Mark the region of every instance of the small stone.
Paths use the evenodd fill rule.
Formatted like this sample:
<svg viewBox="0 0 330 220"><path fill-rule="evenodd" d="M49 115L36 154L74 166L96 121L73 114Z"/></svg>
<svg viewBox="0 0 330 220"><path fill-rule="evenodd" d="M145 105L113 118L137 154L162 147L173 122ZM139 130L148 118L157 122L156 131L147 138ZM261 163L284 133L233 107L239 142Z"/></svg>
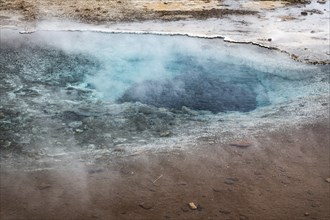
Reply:
<svg viewBox="0 0 330 220"><path fill-rule="evenodd" d="M225 215L232 213L230 211L222 209L220 209L219 212L223 214L227 214Z"/></svg>
<svg viewBox="0 0 330 220"><path fill-rule="evenodd" d="M13 142L8 141L4 141L2 144L3 147L6 148L10 147L12 143ZM0 146L1 146L1 145L0 144Z"/></svg>
<svg viewBox="0 0 330 220"><path fill-rule="evenodd" d="M160 137L168 137L172 134L171 133L170 131L164 131L160 132L159 136L160 134Z"/></svg>
<svg viewBox="0 0 330 220"><path fill-rule="evenodd" d="M327 0L318 0L317 3L321 4L325 4Z"/></svg>
<svg viewBox="0 0 330 220"><path fill-rule="evenodd" d="M140 202L139 206L144 209L148 210L152 208L153 208L153 203L145 202L141 203Z"/></svg>
<svg viewBox="0 0 330 220"><path fill-rule="evenodd" d="M249 218L248 217L244 215L240 215L239 218L241 220L248 220Z"/></svg>
<svg viewBox="0 0 330 220"><path fill-rule="evenodd" d="M266 39L270 42L273 40L270 38Z"/></svg>
<svg viewBox="0 0 330 220"><path fill-rule="evenodd" d="M237 178L226 178L224 182L225 184L232 185L239 181Z"/></svg>
<svg viewBox="0 0 330 220"><path fill-rule="evenodd" d="M0 111L0 119L1 119L5 118L5 114L4 113Z"/></svg>
<svg viewBox="0 0 330 220"><path fill-rule="evenodd" d="M233 142L228 145L238 147L242 148L246 148L253 145L252 143L244 141L239 141L237 142Z"/></svg>
<svg viewBox="0 0 330 220"><path fill-rule="evenodd" d="M82 133L84 131L81 129L76 129L76 131L75 129L76 133Z"/></svg>
<svg viewBox="0 0 330 220"><path fill-rule="evenodd" d="M74 121L72 122L71 122L67 125L71 128L76 128L80 127L83 123L80 121Z"/></svg>
<svg viewBox="0 0 330 220"><path fill-rule="evenodd" d="M191 202L188 204L189 206L192 210L196 210L197 208L197 206L192 202Z"/></svg>
<svg viewBox="0 0 330 220"><path fill-rule="evenodd" d="M327 182L330 183L330 178L328 178L324 180Z"/></svg>
<svg viewBox="0 0 330 220"><path fill-rule="evenodd" d="M220 188L212 187L212 190L215 192L221 192L224 191Z"/></svg>
<svg viewBox="0 0 330 220"><path fill-rule="evenodd" d="M307 212L304 213L305 216L309 216L309 213Z"/></svg>
<svg viewBox="0 0 330 220"><path fill-rule="evenodd" d="M46 183L42 183L37 187L39 190L43 190L51 187L51 185Z"/></svg>
<svg viewBox="0 0 330 220"><path fill-rule="evenodd" d="M153 113L153 109L149 107L145 106L140 106L138 112L139 110L139 113L145 114L149 115L147 114L152 114Z"/></svg>
<svg viewBox="0 0 330 220"><path fill-rule="evenodd" d="M302 13L301 11L301 15L306 16L309 14L305 11L303 11Z"/></svg>
<svg viewBox="0 0 330 220"><path fill-rule="evenodd" d="M195 116L199 115L198 114L196 111L192 110L189 108L185 106L182 106L182 109L181 109L183 113Z"/></svg>

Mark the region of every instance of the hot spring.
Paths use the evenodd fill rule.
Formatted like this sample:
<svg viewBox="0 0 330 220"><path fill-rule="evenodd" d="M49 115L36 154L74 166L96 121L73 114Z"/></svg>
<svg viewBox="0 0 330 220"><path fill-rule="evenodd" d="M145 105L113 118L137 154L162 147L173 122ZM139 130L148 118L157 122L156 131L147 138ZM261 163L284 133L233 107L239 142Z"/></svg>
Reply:
<svg viewBox="0 0 330 220"><path fill-rule="evenodd" d="M232 129L237 122L251 125L280 119L284 121L297 120L301 117L307 117L312 109L324 108L329 90L329 79L328 66L313 66L295 62L286 54L252 45L226 43L221 39L206 39L183 36L168 36L141 34L117 34L89 32L41 31L30 34L21 35L12 30L1 30L1 43L0 60L1 66L0 101L0 124L2 145L17 146L20 150L43 149L46 144L48 149L60 148L65 149L70 145L108 149L118 145L147 144L160 137L204 134L217 127ZM323 97L322 101L317 99Z"/></svg>

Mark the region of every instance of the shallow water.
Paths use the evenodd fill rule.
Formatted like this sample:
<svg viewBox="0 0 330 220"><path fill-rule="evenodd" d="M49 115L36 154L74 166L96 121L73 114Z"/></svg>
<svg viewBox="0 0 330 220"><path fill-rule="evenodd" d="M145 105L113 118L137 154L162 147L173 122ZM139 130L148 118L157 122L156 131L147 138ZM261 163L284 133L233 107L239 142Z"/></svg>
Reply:
<svg viewBox="0 0 330 220"><path fill-rule="evenodd" d="M180 109L184 106L198 110L208 110L215 113L226 111L250 111L258 107L285 101L310 94L321 88L319 75L323 75L319 68L308 66L294 62L284 55L275 53L271 54L267 50L244 45L237 46L223 43L221 39L203 39L174 36L139 35L129 34L108 34L84 32L40 32L29 35L18 35L11 31L6 31L3 35L2 63L5 70L18 77L36 83L62 86L77 86L82 89L92 89L94 97L113 102L137 101L158 107Z"/></svg>

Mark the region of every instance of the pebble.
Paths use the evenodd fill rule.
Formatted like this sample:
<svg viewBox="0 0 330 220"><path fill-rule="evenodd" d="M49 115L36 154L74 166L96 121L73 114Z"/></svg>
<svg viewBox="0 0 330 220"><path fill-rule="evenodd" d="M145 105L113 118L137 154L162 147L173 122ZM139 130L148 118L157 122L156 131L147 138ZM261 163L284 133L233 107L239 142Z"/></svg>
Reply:
<svg viewBox="0 0 330 220"><path fill-rule="evenodd" d="M301 11L301 15L306 16L309 14L305 11L303 11L302 13Z"/></svg>
<svg viewBox="0 0 330 220"><path fill-rule="evenodd" d="M46 183L42 183L37 187L39 190L43 190L51 187L51 185Z"/></svg>
<svg viewBox="0 0 330 220"><path fill-rule="evenodd" d="M149 107L143 106L141 106L141 108L140 106L138 111L141 113L148 115L148 114L152 114L153 113L153 109Z"/></svg>
<svg viewBox="0 0 330 220"><path fill-rule="evenodd" d="M72 122L71 122L67 125L71 128L76 128L80 127L83 123L80 121L74 121Z"/></svg>
<svg viewBox="0 0 330 220"><path fill-rule="evenodd" d="M12 142L8 141L4 141L3 146L5 148L7 148L11 146Z"/></svg>
<svg viewBox="0 0 330 220"><path fill-rule="evenodd" d="M220 188L212 187L212 190L215 192L221 192L223 190Z"/></svg>
<svg viewBox="0 0 330 220"><path fill-rule="evenodd" d="M196 210L197 208L197 206L192 202L191 202L188 204L189 206L192 210Z"/></svg>
<svg viewBox="0 0 330 220"><path fill-rule="evenodd" d="M160 134L160 137L168 137L172 134L171 133L170 131L162 131L164 132L160 132L159 136Z"/></svg>
<svg viewBox="0 0 330 220"><path fill-rule="evenodd" d="M232 185L239 181L237 178L226 178L224 182L225 184Z"/></svg>
<svg viewBox="0 0 330 220"><path fill-rule="evenodd" d="M240 215L239 218L241 220L248 220L249 218L248 217L244 215Z"/></svg>
<svg viewBox="0 0 330 220"><path fill-rule="evenodd" d="M220 209L219 212L225 214L230 214L231 212L227 210Z"/></svg>
<svg viewBox="0 0 330 220"><path fill-rule="evenodd" d="M152 208L153 208L153 203L145 202L141 203L140 202L139 206L144 209L148 210Z"/></svg>
<svg viewBox="0 0 330 220"><path fill-rule="evenodd" d="M199 115L198 114L196 111L192 110L189 108L185 106L183 106L181 110L182 110L183 113L195 116Z"/></svg>
<svg viewBox="0 0 330 220"><path fill-rule="evenodd" d="M84 131L81 129L76 129L76 131L75 129L76 133L82 133Z"/></svg>
<svg viewBox="0 0 330 220"><path fill-rule="evenodd" d="M0 119L6 118L5 117L4 113L0 111Z"/></svg>
<svg viewBox="0 0 330 220"><path fill-rule="evenodd" d="M327 178L325 181L329 183L330 183L330 178Z"/></svg>
<svg viewBox="0 0 330 220"><path fill-rule="evenodd" d="M253 145L252 144L252 143L245 141L239 141L237 142L233 142L228 145L242 148L246 148Z"/></svg>
<svg viewBox="0 0 330 220"><path fill-rule="evenodd" d="M309 213L307 212L304 213L305 216L309 216Z"/></svg>

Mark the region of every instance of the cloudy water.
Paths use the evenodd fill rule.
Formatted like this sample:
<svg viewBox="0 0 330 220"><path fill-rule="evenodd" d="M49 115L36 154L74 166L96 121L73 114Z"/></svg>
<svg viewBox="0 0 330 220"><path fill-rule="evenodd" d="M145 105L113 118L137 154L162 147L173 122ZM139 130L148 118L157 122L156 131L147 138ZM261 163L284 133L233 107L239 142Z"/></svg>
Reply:
<svg viewBox="0 0 330 220"><path fill-rule="evenodd" d="M257 123L261 116L267 123L275 118L265 116L273 115L286 121L289 116L294 120L299 111L310 111L306 108L316 108L314 98L309 105L301 103L313 97L320 97L326 100L329 92L329 79L328 66L313 66L295 62L286 54L251 45L233 44L226 43L219 39L205 39L180 36L171 36L85 32L40 31L35 33L22 35L12 30L1 30L0 73L0 149L6 152L32 152L36 154L46 154L66 152L72 149L113 149L119 146L131 148L166 140L164 144L177 137L184 139L190 135L202 134L200 129L212 128L213 133L220 126L218 121L222 121L221 128L234 129L235 120L242 120L248 124ZM325 107L326 103L318 103L317 106ZM287 108L287 113L277 113Z"/></svg>

